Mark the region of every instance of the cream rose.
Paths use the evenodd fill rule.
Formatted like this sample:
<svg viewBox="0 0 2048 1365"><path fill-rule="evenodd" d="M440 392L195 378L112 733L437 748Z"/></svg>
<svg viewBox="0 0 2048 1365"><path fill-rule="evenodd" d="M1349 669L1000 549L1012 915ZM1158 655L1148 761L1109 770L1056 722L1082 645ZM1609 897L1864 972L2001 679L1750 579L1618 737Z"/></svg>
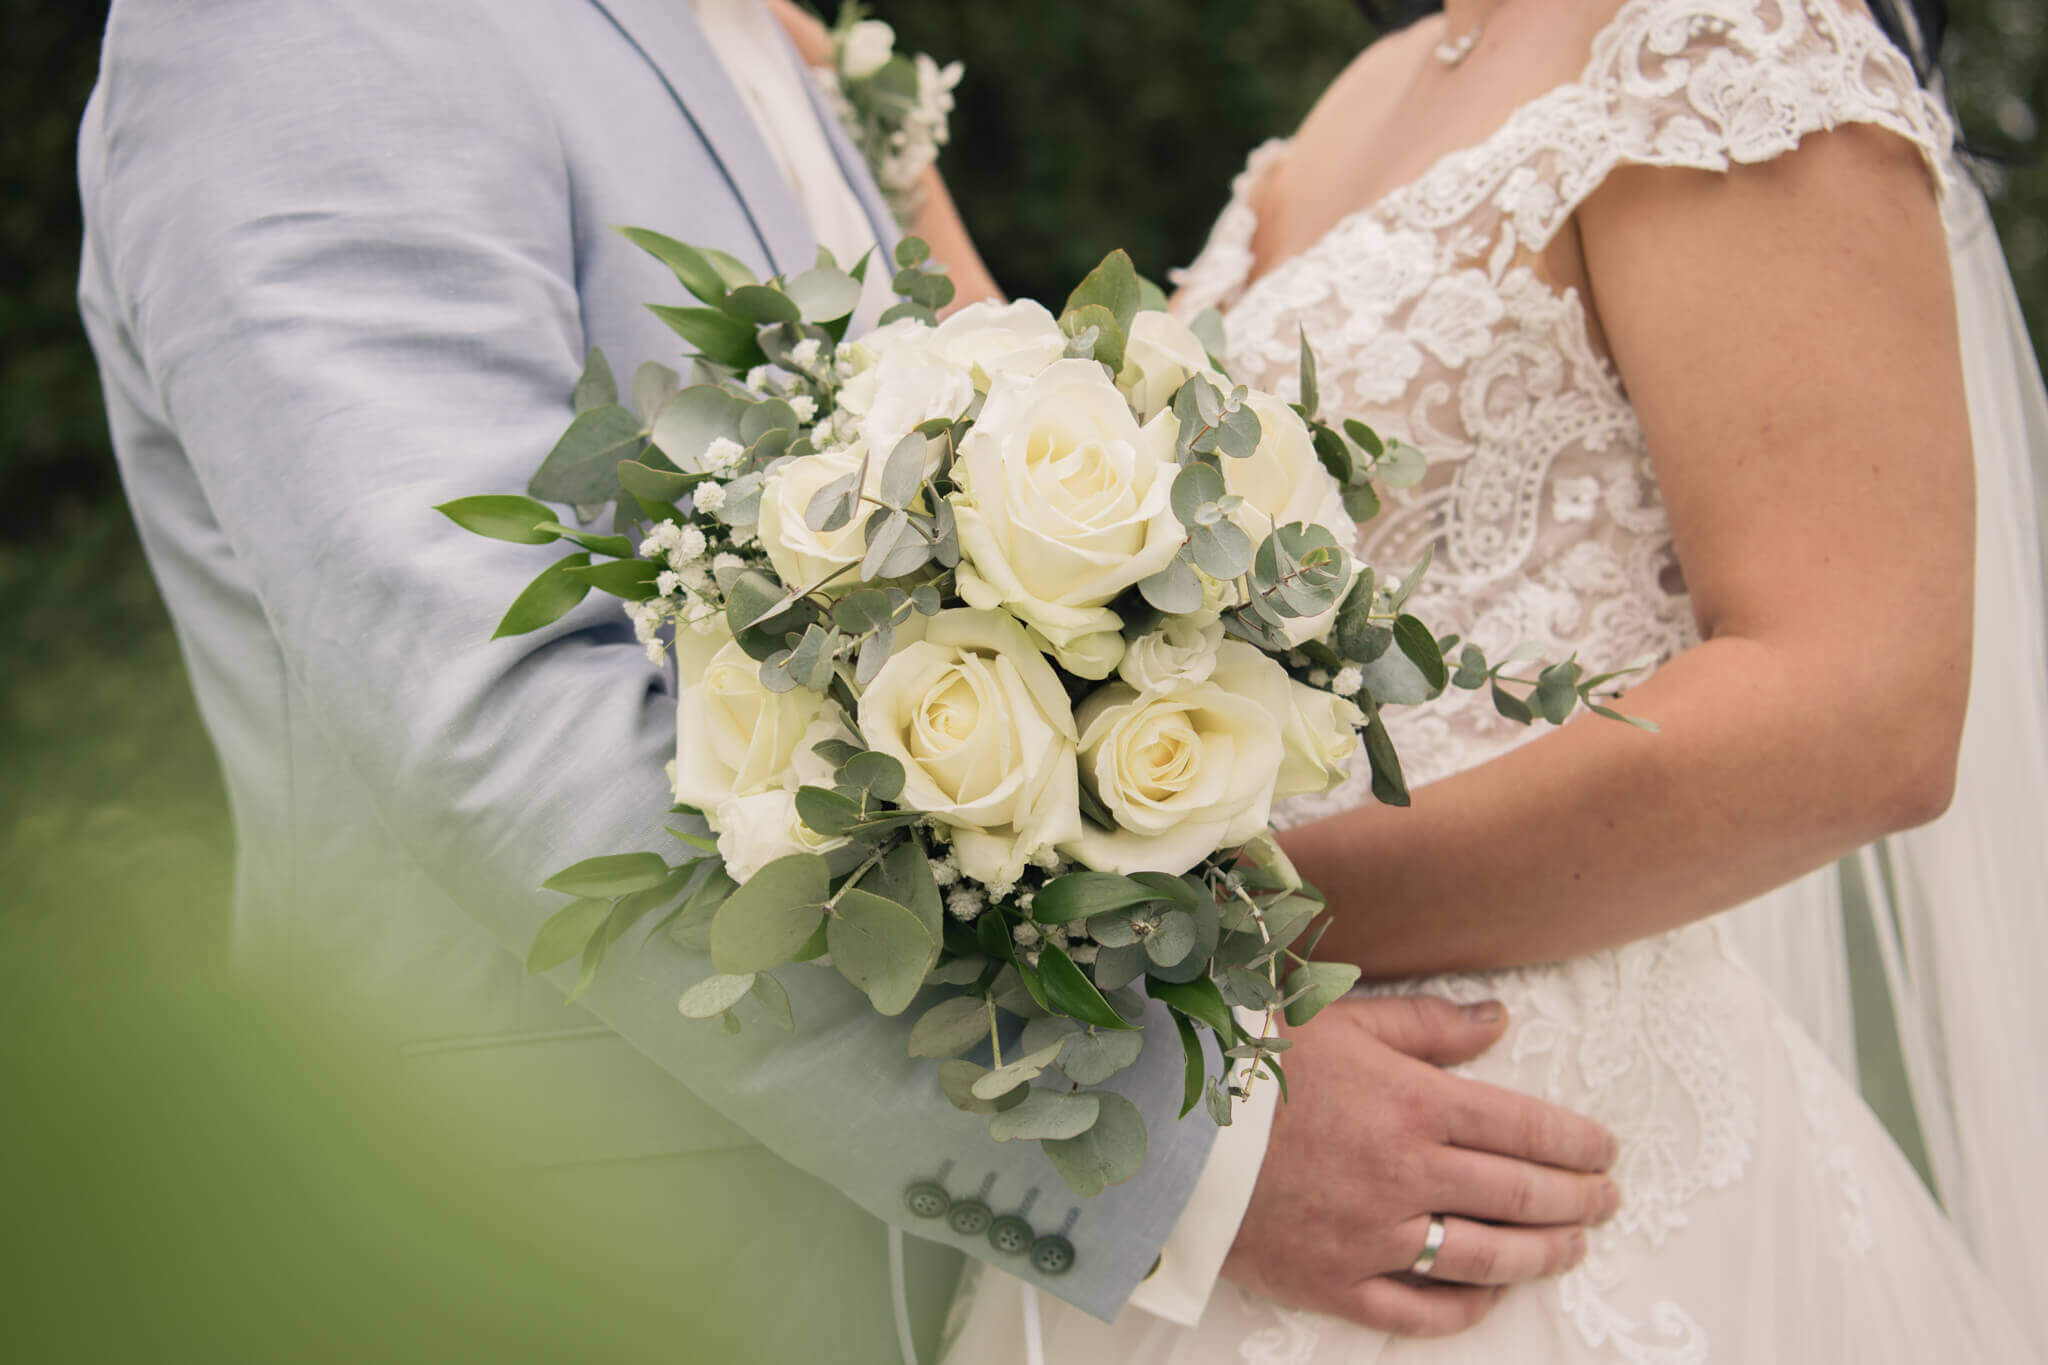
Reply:
<svg viewBox="0 0 2048 1365"><path fill-rule="evenodd" d="M830 532L814 530L807 521L807 511L813 498L831 482L857 473L866 447L859 446L792 459L770 473L763 485L758 532L763 547L782 582L790 589L809 588L849 565L857 565L866 552L865 524L870 507L862 506L846 524ZM848 591L858 583L857 574L849 572L832 581L827 590ZM879 477L878 460L869 469L870 489Z"/></svg>
<svg viewBox="0 0 2048 1365"><path fill-rule="evenodd" d="M1100 365L1079 359L1058 361L1033 379L999 378L953 469L960 489L953 495L963 556L956 575L961 595L974 608L1005 608L1041 634L1063 666L1083 677L1105 678L1122 656L1121 618L1106 605L1122 591L1167 566L1185 537L1169 501L1175 469L1170 416L1141 428Z"/></svg>
<svg viewBox="0 0 2048 1365"><path fill-rule="evenodd" d="M1124 366L1116 381L1142 420L1147 422L1169 405L1176 391L1194 374L1204 374L1227 393L1232 384L1213 367L1201 342L1188 326L1172 315L1155 309L1137 313L1126 340Z"/></svg>
<svg viewBox="0 0 2048 1365"><path fill-rule="evenodd" d="M1079 707L1081 775L1117 824L1113 831L1087 827L1061 851L1091 867L1126 873L1147 870L1179 875L1216 850L1244 843L1266 827L1286 753L1281 723L1261 699L1234 690L1221 680L1263 664L1288 681L1280 667L1248 644L1227 640L1219 647L1215 674L1207 682L1166 692L1140 692L1121 681L1097 689Z"/></svg>
<svg viewBox="0 0 2048 1365"><path fill-rule="evenodd" d="M1066 694L1051 667L1017 622L1001 612L954 608L903 626L896 651L867 686L858 706L859 727L870 748L898 759L907 774L901 804L927 813L950 827L962 872L995 887L1014 883L1033 854L1071 839L1081 831L1076 770L1076 728Z"/></svg>
<svg viewBox="0 0 2048 1365"><path fill-rule="evenodd" d="M1341 486L1319 460L1307 425L1287 404L1256 390L1245 400L1261 423L1261 439L1254 453L1244 458L1225 457L1222 462L1226 490L1242 499L1232 519L1258 547L1276 527L1298 523L1325 528L1349 554L1356 540L1357 528L1344 506ZM1336 603L1317 616L1287 619L1282 632L1291 646L1327 637L1344 594L1340 592Z"/></svg>
<svg viewBox="0 0 2048 1365"><path fill-rule="evenodd" d="M798 853L826 853L847 843L846 838L821 836L804 825L797 813L794 791L779 788L732 797L709 814L717 835L716 844L729 876L742 884L774 860ZM829 785L829 773L822 785Z"/></svg>
<svg viewBox="0 0 2048 1365"><path fill-rule="evenodd" d="M1213 672L1224 633L1221 622L1175 616L1166 620L1157 630L1132 642L1117 668L1118 676L1138 691L1169 691L1206 682Z"/></svg>
<svg viewBox="0 0 2048 1365"><path fill-rule="evenodd" d="M883 458L909 433L929 420L959 418L973 402L977 391L972 365L952 358L940 343L941 331L906 318L876 332L853 349L855 372L842 386L838 399L842 414L851 414L853 425L871 449Z"/></svg>
<svg viewBox="0 0 2048 1365"><path fill-rule="evenodd" d="M1222 653L1211 679L1216 685L1259 702L1280 726L1284 757L1275 781L1274 798L1328 792L1348 776L1348 764L1362 746L1358 727L1364 724L1363 712L1349 699L1294 681L1273 659L1246 645Z"/></svg>
<svg viewBox="0 0 2048 1365"><path fill-rule="evenodd" d="M711 633L678 632L676 654L682 691L678 704L677 756L672 782L676 799L713 815L732 798L788 785L797 761L808 753L811 729L826 716L829 703L823 696L801 688L779 695L760 685L758 662L747 656L720 620Z"/></svg>
<svg viewBox="0 0 2048 1365"><path fill-rule="evenodd" d="M969 370L975 389L987 394L996 379L1008 375L1031 378L1063 357L1068 340L1055 319L1040 303L1025 299L1001 304L990 299L967 306L941 323L932 335L932 345L948 361Z"/></svg>
<svg viewBox="0 0 2048 1365"><path fill-rule="evenodd" d="M854 23L845 35L840 63L844 74L848 79L863 80L875 74L888 62L893 54L895 35L891 25L883 21L870 19Z"/></svg>

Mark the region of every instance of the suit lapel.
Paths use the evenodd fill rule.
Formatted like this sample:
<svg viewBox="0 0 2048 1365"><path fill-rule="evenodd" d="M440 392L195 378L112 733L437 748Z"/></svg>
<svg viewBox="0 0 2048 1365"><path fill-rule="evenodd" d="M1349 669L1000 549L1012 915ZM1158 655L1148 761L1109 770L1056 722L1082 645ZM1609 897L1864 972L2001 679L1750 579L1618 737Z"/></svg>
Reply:
<svg viewBox="0 0 2048 1365"><path fill-rule="evenodd" d="M793 273L808 267L814 258L814 239L803 213L740 98L698 26L687 0L593 0L654 68L720 168L754 230L755 236L774 273Z"/></svg>
<svg viewBox="0 0 2048 1365"><path fill-rule="evenodd" d="M899 228L862 156L852 143L838 117L833 113L815 82L805 71L803 82L844 178L856 195L885 258L877 263L878 268L888 268L893 264L889 259L899 235ZM792 47L791 60L802 61Z"/></svg>

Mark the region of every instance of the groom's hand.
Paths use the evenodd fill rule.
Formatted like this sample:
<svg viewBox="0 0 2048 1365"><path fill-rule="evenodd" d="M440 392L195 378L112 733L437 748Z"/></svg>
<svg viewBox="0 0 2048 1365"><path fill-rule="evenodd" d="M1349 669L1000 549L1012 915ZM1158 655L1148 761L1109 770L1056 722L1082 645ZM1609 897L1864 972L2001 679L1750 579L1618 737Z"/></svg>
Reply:
<svg viewBox="0 0 2048 1365"><path fill-rule="evenodd" d="M1290 1036L1294 1043L1286 1058L1292 1100L1278 1107L1255 1191L1223 1272L1234 1282L1277 1300L1402 1335L1442 1335L1469 1328L1485 1316L1507 1285L1560 1273L1583 1259L1588 1227L1605 1221L1618 1207L1618 1190L1603 1173L1614 1158L1614 1140L1603 1128L1580 1116L1521 1094L1451 1076L1440 1069L1479 1056L1501 1036L1507 1016L1497 1003L1461 1008L1431 996L1338 1001ZM1427 1282L1405 1275L1423 1250L1431 1213L1446 1216L1446 1237Z"/></svg>

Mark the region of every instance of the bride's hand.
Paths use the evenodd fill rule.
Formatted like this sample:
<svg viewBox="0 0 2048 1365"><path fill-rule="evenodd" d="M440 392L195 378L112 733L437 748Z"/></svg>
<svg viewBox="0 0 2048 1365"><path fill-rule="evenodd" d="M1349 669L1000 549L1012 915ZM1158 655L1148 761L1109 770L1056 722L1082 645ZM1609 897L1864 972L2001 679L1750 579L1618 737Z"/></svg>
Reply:
<svg viewBox="0 0 2048 1365"><path fill-rule="evenodd" d="M1618 1189L1603 1173L1615 1155L1612 1136L1588 1119L1524 1095L1451 1076L1439 1068L1473 1059L1498 1040L1507 1020L1500 1005L1461 1008L1431 996L1339 1001L1289 1036L1290 1102L1278 1106L1258 1183L1223 1272L1243 1287L1281 1301L1401 1335L1442 1335L1466 1329L1484 1317L1507 1285L1564 1272L1584 1258L1587 1227L1606 1221L1619 1205ZM1446 1235L1427 1284L1405 1274L1422 1252L1431 1214L1445 1215Z"/></svg>

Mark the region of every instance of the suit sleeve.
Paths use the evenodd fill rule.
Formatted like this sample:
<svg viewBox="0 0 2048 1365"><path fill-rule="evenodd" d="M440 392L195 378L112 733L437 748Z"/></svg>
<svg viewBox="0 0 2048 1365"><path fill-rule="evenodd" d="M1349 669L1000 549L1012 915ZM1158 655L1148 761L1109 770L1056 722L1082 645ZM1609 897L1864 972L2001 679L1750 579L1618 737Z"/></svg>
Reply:
<svg viewBox="0 0 2048 1365"><path fill-rule="evenodd" d="M508 950L522 952L561 898L535 890L554 869L595 852L675 848L660 827L669 802L663 770L674 743L673 701L605 598L535 635L491 642L496 617L560 547L516 547L472 538L431 510L454 496L519 489L570 418L569 397L584 351L565 160L544 93L518 74L498 12L457 2L214 0L201 6L128 0L116 7L101 73L102 137L86 203L151 381L303 693L419 863ZM906 1021L880 1019L834 972L789 969L797 1034L734 1039L678 1019L675 1000L710 964L662 938L609 963L587 999L596 1015L765 1145L888 1221L987 1258L1100 1316L1112 1315L1151 1265L1193 1187L1216 1130L1199 1116L1176 1123L1180 1059L1163 1011L1121 1089L1146 1114L1153 1148L1139 1177L1088 1202L1072 1198L1034 1143L999 1144L942 1098L928 1064L906 1056ZM1075 1268L1052 1277L906 1210L905 1189L950 1163L955 1194L993 1176L997 1202L1038 1187L1041 1223L1071 1205Z"/></svg>

